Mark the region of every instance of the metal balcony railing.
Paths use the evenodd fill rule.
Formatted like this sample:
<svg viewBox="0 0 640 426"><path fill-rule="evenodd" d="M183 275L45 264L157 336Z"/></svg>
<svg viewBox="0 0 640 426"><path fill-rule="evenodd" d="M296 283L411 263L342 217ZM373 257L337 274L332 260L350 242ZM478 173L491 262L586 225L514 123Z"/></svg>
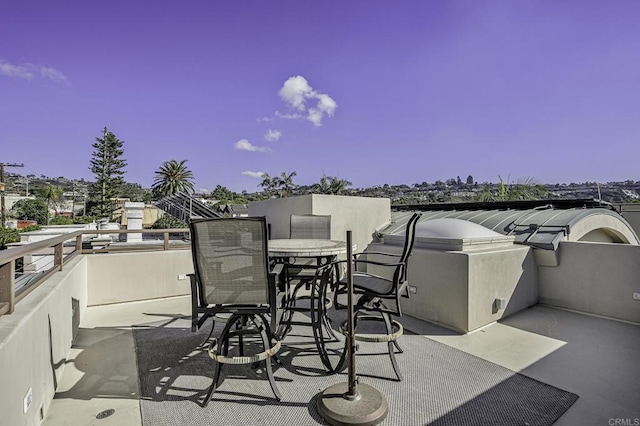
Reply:
<svg viewBox="0 0 640 426"><path fill-rule="evenodd" d="M81 230L26 244L12 247L6 250L0 251L0 316L13 313L15 309L15 305L48 279L53 274L63 269L65 264L79 254L87 254L117 252L149 251L183 249L189 249L189 231L186 227L178 229L153 229L131 230L116 229L112 230ZM148 237L142 242L119 243L120 235L129 233L142 234ZM117 239L111 238L99 238L108 235L117 234Z"/></svg>

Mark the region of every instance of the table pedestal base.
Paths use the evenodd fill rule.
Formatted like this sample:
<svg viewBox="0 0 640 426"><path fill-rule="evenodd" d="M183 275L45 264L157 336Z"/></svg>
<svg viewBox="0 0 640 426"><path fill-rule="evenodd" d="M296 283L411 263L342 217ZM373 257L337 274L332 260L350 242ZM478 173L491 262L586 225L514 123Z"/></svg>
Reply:
<svg viewBox="0 0 640 426"><path fill-rule="evenodd" d="M359 397L353 400L349 399L345 396L349 388L348 383L338 383L327 388L321 393L317 395L316 400L317 410L321 417L326 420L329 424L336 426L349 425L376 425L380 423L387 417L388 411L388 403L385 397L376 389L366 384L360 383L357 387Z"/></svg>

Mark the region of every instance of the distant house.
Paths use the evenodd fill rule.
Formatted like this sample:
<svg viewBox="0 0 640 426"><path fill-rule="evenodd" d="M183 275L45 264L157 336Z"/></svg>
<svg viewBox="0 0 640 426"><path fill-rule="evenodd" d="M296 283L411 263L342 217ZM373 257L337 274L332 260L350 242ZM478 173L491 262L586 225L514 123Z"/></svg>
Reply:
<svg viewBox="0 0 640 426"><path fill-rule="evenodd" d="M219 204L215 207L220 214L231 217L248 217L248 206L245 204Z"/></svg>

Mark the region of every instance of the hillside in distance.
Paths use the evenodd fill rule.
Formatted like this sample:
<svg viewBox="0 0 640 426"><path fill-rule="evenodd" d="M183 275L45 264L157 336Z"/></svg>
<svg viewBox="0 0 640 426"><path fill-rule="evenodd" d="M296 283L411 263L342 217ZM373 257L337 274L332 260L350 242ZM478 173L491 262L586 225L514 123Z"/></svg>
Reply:
<svg viewBox="0 0 640 426"><path fill-rule="evenodd" d="M419 204L478 201L483 193L499 194L500 190L500 183L468 183L453 179L431 183L425 182L417 184L383 185L366 188L347 188L343 195L390 198L393 204ZM640 181L626 180L627 181L600 183L592 182L574 183L538 184L545 196L537 198L550 199L596 199L613 203L640 202ZM6 192L24 195L32 195L47 184L55 185L63 189L66 197L86 196L92 182L81 179L70 179L63 177L52 177L6 173ZM126 183L122 189L122 197L129 198L133 201L151 201L152 197L150 188L145 188L136 183ZM265 198L264 191L235 193L223 187L230 195L228 202L244 203ZM293 196L319 192L316 185L302 185L293 189L289 195ZM212 193L201 193L196 196L207 199L216 198ZM506 182L507 186L516 184Z"/></svg>

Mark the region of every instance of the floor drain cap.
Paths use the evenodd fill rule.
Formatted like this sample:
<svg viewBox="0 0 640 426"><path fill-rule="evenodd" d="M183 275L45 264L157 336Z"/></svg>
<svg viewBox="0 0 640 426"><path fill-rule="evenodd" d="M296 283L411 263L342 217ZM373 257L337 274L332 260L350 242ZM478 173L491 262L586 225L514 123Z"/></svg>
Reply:
<svg viewBox="0 0 640 426"><path fill-rule="evenodd" d="M97 420L98 419L103 419L108 417L114 414L115 413L115 409L109 409L102 411L95 416Z"/></svg>

